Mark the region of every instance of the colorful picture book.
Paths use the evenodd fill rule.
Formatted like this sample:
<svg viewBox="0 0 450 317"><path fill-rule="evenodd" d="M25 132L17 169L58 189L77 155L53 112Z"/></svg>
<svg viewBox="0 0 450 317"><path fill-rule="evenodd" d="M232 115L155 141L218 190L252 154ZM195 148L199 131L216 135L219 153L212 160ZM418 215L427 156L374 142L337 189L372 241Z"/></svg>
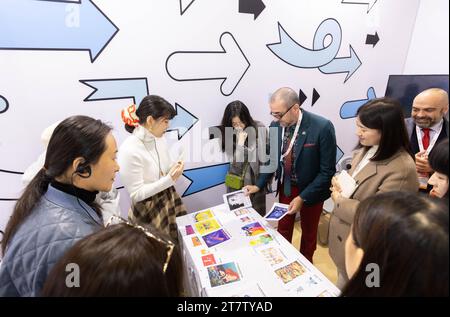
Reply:
<svg viewBox="0 0 450 317"><path fill-rule="evenodd" d="M275 271L275 272L278 276L285 284L290 282L292 281L306 272L306 268L297 261L295 261L291 263L276 270Z"/></svg>
<svg viewBox="0 0 450 317"><path fill-rule="evenodd" d="M262 225L258 222L255 222L244 226L241 228L244 232L246 236L252 236L252 237L266 232L266 231Z"/></svg>
<svg viewBox="0 0 450 317"><path fill-rule="evenodd" d="M214 218L214 215L212 211L208 209L208 210L196 213L195 215L194 213L194 218L196 222L200 222L209 219Z"/></svg>
<svg viewBox="0 0 450 317"><path fill-rule="evenodd" d="M255 247L267 244L273 241L273 237L270 234L266 233L267 234L262 234L249 241L250 246Z"/></svg>
<svg viewBox="0 0 450 317"><path fill-rule="evenodd" d="M213 219L208 219L194 224L195 228L200 235L204 235L211 232L221 228L221 226L214 217Z"/></svg>
<svg viewBox="0 0 450 317"><path fill-rule="evenodd" d="M195 233L193 227L191 225L187 225L186 227L185 225L186 235L190 235Z"/></svg>
<svg viewBox="0 0 450 317"><path fill-rule="evenodd" d="M242 208L242 209L235 210L234 213L237 216L239 216L250 213L251 212L250 210L246 208Z"/></svg>
<svg viewBox="0 0 450 317"><path fill-rule="evenodd" d="M269 212L265 217L267 220L272 221L278 221L284 217L285 216L286 216L288 211L289 205L285 204L275 203L274 204Z"/></svg>
<svg viewBox="0 0 450 317"><path fill-rule="evenodd" d="M263 256L263 257L269 264L273 266L282 263L285 259L285 258L279 249L271 246L270 247L257 249L259 250L256 251Z"/></svg>
<svg viewBox="0 0 450 317"><path fill-rule="evenodd" d="M203 236L202 237L204 241L208 247L212 247L219 244L224 242L230 239L230 236L222 229L212 232Z"/></svg>
<svg viewBox="0 0 450 317"><path fill-rule="evenodd" d="M234 192L223 195L223 198L225 203L230 211L232 211L237 210L242 208L251 207L252 205L250 198L250 196L246 196L243 190L239 190Z"/></svg>
<svg viewBox="0 0 450 317"><path fill-rule="evenodd" d="M208 266L216 264L216 262L215 258L213 254L208 254L201 257L202 258L202 262L204 266Z"/></svg>
<svg viewBox="0 0 450 317"><path fill-rule="evenodd" d="M235 262L228 262L230 263L221 264L207 267L208 275L211 287L215 287L232 283L236 282L241 280L241 277L237 268Z"/></svg>

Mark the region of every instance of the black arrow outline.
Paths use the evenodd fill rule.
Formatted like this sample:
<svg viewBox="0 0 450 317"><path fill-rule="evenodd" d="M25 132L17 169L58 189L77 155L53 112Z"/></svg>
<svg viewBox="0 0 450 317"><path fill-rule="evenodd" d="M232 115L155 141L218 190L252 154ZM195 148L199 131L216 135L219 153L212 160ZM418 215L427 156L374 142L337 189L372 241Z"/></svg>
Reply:
<svg viewBox="0 0 450 317"><path fill-rule="evenodd" d="M239 85L240 82L247 72L251 65L251 64L233 35L227 31L221 34L219 38L219 44L223 51L176 51L172 53L167 57L165 65L166 72L170 78L176 81L182 82L187 81L199 81L218 80L222 80L222 83L220 87L220 91L224 96L228 96L232 95L235 90ZM221 37L226 34L230 35L248 64L247 68L245 70L233 89L229 94L225 94L222 89L223 84L228 77L223 77L203 78L197 79L193 78L185 79L177 79L171 75L168 69L168 63L171 56L179 53L182 54L206 54L204 53L211 54L226 54L227 52L223 46L221 42Z"/></svg>
<svg viewBox="0 0 450 317"><path fill-rule="evenodd" d="M180 15L182 16L187 10L196 0L192 0L192 1L183 11L182 6L182 0L179 0L180 10Z"/></svg>
<svg viewBox="0 0 450 317"><path fill-rule="evenodd" d="M109 21L116 30L110 38L104 45L95 58L92 57L91 49L81 48L20 48L0 47L0 50L9 50L32 51L88 51L90 57L91 63L94 63L96 59L100 56L103 51L108 45L120 30L104 12L91 0L82 0L85 1L90 1L93 6ZM36 1L49 2L60 3L77 4L81 4L81 0L74 2L69 1L47 0L38 0Z"/></svg>

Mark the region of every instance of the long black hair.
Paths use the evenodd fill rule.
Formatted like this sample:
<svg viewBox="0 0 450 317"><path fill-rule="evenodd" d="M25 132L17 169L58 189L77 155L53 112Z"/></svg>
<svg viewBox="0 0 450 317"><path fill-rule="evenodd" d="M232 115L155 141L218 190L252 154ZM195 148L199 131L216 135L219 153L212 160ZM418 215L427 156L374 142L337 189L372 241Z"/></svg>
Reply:
<svg viewBox="0 0 450 317"><path fill-rule="evenodd" d="M85 116L72 116L62 121L55 129L50 140L47 148L44 166L34 177L25 189L15 206L11 217L6 227L4 235L1 244L3 255L10 240L19 227L32 212L35 206L46 192L51 181L65 173L72 165L74 160L81 156L84 160L79 167L86 167L97 162L106 149L106 138L112 128L101 121Z"/></svg>
<svg viewBox="0 0 450 317"><path fill-rule="evenodd" d="M170 120L176 115L176 111L174 107L167 101L163 98L159 96L155 95L149 95L143 98L136 111L136 115L139 119L139 124L145 124L149 116L152 116L156 121L160 118L166 118ZM135 127L125 124L125 128L127 132L131 133L134 131Z"/></svg>
<svg viewBox="0 0 450 317"><path fill-rule="evenodd" d="M361 123L368 128L379 130L381 134L381 137L378 149L374 156L370 159L373 161L381 161L390 158L397 152L402 149L409 153L409 140L406 127L404 121L404 117L401 105L398 101L390 98L377 98L368 102L358 109L357 115Z"/></svg>
<svg viewBox="0 0 450 317"><path fill-rule="evenodd" d="M250 113L247 107L243 102L237 100L231 102L226 106L221 123L220 128L222 136L221 141L222 151L225 151L225 142L226 144L225 132L226 128L233 128L232 121L233 117L238 117L247 128L252 126L255 130L256 136L258 132L257 125ZM235 147L235 138L233 138L233 144Z"/></svg>
<svg viewBox="0 0 450 317"><path fill-rule="evenodd" d="M373 196L361 202L356 212L351 232L355 246L362 249L364 253L358 269L344 288L340 296L449 296L449 217L448 206L441 200L414 193L394 191ZM371 287L366 284L369 274L366 269L375 264L379 266L379 287Z"/></svg>

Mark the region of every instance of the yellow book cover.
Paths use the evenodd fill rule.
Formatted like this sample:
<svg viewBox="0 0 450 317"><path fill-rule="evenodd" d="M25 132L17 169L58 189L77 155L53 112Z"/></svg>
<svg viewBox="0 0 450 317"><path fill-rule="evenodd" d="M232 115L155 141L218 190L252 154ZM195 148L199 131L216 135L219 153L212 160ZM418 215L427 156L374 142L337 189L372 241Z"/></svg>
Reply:
<svg viewBox="0 0 450 317"><path fill-rule="evenodd" d="M221 228L220 224L219 224L215 218L211 218L213 219L209 219L195 223L194 225L197 231L200 235L204 235L211 232Z"/></svg>
<svg viewBox="0 0 450 317"><path fill-rule="evenodd" d="M208 210L196 213L194 217L197 222L203 221L209 219L214 218L214 215L211 210L208 209Z"/></svg>

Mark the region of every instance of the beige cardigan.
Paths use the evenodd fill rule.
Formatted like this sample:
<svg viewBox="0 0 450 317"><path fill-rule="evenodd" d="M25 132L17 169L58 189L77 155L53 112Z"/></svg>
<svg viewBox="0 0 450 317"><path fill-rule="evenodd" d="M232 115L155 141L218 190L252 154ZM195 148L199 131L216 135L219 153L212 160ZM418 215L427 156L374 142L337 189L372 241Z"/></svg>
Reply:
<svg viewBox="0 0 450 317"><path fill-rule="evenodd" d="M419 186L415 163L412 157L405 151L401 150L386 160L375 162L371 161L354 177L358 185L357 188L350 198L340 198L336 201L330 222L329 241L329 252L338 269L339 272L345 276L345 242L350 231L350 227L359 204L362 200L380 193L392 191L410 191L414 192L418 191ZM363 148L356 151L353 156L352 163L352 167L349 172L351 176L354 170L367 152L367 148Z"/></svg>

